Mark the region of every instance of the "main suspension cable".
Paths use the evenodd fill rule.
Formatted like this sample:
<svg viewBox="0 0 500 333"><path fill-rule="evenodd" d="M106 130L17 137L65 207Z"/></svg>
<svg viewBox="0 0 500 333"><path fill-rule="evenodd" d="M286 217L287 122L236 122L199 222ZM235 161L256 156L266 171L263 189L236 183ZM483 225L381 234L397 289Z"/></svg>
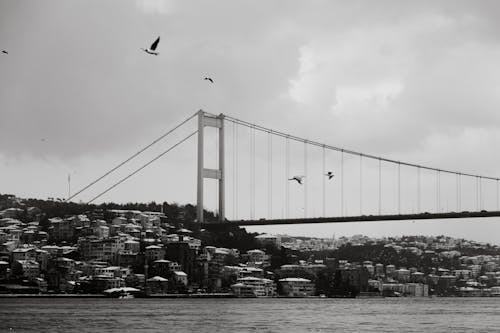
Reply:
<svg viewBox="0 0 500 333"><path fill-rule="evenodd" d="M172 146L145 164L120 180L116 183L109 187L107 189L96 196L86 203L88 204L92 203L92 202L122 183L126 180L128 179L160 158L193 136L198 132L198 129L187 136L183 139Z"/></svg>
<svg viewBox="0 0 500 333"><path fill-rule="evenodd" d="M196 116L199 113L195 113L179 124L153 141L149 144L138 151L125 160L120 163L104 174L87 185L69 197L64 201L68 201L75 197L95 184L110 174L142 153L157 143L182 126Z"/></svg>
<svg viewBox="0 0 500 333"><path fill-rule="evenodd" d="M328 149L346 153L352 155L362 156L368 158L385 162L404 165L405 166L419 168L432 171L439 171L444 173L457 174L470 177L480 177L477 175L455 171L442 169L406 162L399 161L379 156L372 155L324 144L288 134L258 125L254 124L229 116L225 116L225 119L229 121L236 122L241 125L248 127L250 127L263 132L270 132L274 135L279 136L300 142L307 142L308 144L320 147L324 147ZM500 178L488 176L480 176L484 179L500 181Z"/></svg>

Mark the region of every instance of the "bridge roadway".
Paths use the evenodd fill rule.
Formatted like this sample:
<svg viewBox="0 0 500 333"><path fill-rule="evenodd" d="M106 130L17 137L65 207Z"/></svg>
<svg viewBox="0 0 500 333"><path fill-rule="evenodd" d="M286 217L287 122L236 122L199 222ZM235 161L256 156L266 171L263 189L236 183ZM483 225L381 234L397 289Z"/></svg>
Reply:
<svg viewBox="0 0 500 333"><path fill-rule="evenodd" d="M202 227L221 227L230 225L235 226L275 225L292 224L328 223L362 222L396 221L409 220L451 219L473 218L500 217L500 211L483 211L473 212L464 211L462 212L435 213L403 214L381 215L367 215L355 216L333 217L302 218L280 219L239 220L225 220L228 221L223 223L217 222L208 222L202 223Z"/></svg>

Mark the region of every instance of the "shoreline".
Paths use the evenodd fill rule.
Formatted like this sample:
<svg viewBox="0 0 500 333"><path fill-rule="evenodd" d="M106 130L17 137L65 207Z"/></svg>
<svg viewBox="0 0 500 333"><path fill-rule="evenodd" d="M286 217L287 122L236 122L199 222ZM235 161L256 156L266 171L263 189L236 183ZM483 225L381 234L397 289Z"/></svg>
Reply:
<svg viewBox="0 0 500 333"><path fill-rule="evenodd" d="M212 294L153 294L145 296L139 296L133 297L139 299L156 299L167 298L172 299L191 298L189 299L197 298L201 299L216 298L241 298L256 299L269 298L292 299L301 298L308 299L313 298L328 299L342 299L346 298L351 299L375 299L386 298L390 299L409 298L417 299L430 298L500 298L496 295L486 296L439 296L433 295L425 297L413 297L409 296L399 297L385 297L380 295L371 297L372 296L352 297L323 297L317 296L295 297L278 296L272 297L237 297L236 295L227 293L214 293ZM57 298L105 298L109 299L118 298L109 296L102 294L0 294L0 299L5 298L5 299L18 298L46 298L50 299Z"/></svg>

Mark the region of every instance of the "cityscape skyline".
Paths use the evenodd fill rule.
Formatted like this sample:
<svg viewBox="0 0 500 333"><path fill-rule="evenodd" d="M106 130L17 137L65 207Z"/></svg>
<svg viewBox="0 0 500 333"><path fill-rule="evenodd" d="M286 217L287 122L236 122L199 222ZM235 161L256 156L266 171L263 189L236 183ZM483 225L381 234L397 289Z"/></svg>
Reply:
<svg viewBox="0 0 500 333"><path fill-rule="evenodd" d="M348 5L335 2L322 4L324 8L296 2L276 4L255 8L245 3L219 2L215 5L144 0L124 4L115 0L103 4L50 2L38 4L22 1L1 3L0 47L8 52L1 56L0 105L0 178L3 192L26 197L64 197L68 191L68 174L74 191L80 188L135 150L199 109L217 114L224 113L304 137L342 147L441 168L497 176L500 157L489 152L500 143L497 89L498 25L493 14L498 5L493 2L469 3L465 2L413 3L399 4L393 1L371 4L357 2ZM195 140L187 146L105 196L102 200L119 202L140 201L195 203ZM422 234L447 234L446 229L459 238L474 234L474 239L493 242L500 228L493 221L466 221L425 223L399 222L362 225L368 235L404 234L406 230L421 230ZM358 224L321 226L326 234L346 232L358 228ZM155 57L143 53L140 48L150 44L159 34L161 38ZM331 212L338 213L338 184L328 193ZM319 227L289 226L282 230L309 233ZM297 193L293 207L300 215L302 194ZM358 210L358 203L351 200L344 210L351 212ZM216 200L212 194L207 199L207 209L215 209ZM294 161L291 173L300 174L301 161ZM437 209L456 209L450 199ZM390 203L387 210L394 210L394 197L385 197ZM320 206L313 203L308 209L316 214ZM282 208L277 207L274 216L283 216ZM215 192L215 185L208 182L207 189ZM276 201L283 195L275 190ZM339 165L330 165L335 173ZM349 168L357 162L347 161ZM263 159L265 151L256 154ZM244 165L241 174L248 173Z"/></svg>

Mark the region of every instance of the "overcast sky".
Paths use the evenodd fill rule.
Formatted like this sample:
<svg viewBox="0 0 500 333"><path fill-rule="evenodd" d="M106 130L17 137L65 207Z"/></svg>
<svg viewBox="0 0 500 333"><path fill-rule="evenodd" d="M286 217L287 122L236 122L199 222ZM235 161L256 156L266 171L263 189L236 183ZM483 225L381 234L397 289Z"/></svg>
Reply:
<svg viewBox="0 0 500 333"><path fill-rule="evenodd" d="M0 1L0 49L9 51L0 55L0 192L27 197L66 197L68 193L67 177L70 173L72 192L80 188L199 109L217 114L223 113L307 138L346 148L416 163L495 177L500 176L500 111L500 26L498 1L218 1L185 1L151 0L129 1ZM162 201L186 203L195 201L196 146L194 137L184 145L97 201ZM437 223L422 222L279 227L273 227L272 232L325 236L363 233L370 235L413 234L443 234L499 243L500 222L475 220ZM274 166L273 216L282 217L283 185L277 179L279 166ZM169 141L164 142L127 170L132 170L174 143L196 127L194 122ZM440 210L455 210L452 186L444 191ZM495 210L494 185L486 185L484 209ZM150 45L160 35L159 56L150 56L139 49ZM78 199L87 200L121 176L117 175ZM318 171L321 156L312 150L310 172ZM319 215L321 199L314 198L309 205L310 214ZM329 199L338 203L338 185L330 185ZM348 211L359 210L359 202L353 199L344 207ZM359 187L358 180L346 180L346 192ZM415 200L410 198L403 204L406 211L415 210ZM358 173L355 160L346 160L346 169ZM377 207L377 199L363 198L366 207ZM394 211L394 194L385 194L393 202L383 206ZM207 208L215 206L216 198L208 194ZM249 199L240 193L241 212ZM328 204L329 215L338 215L338 209ZM284 159L277 145L274 161ZM290 172L302 172L299 160ZM247 173L248 164L243 159L241 173ZM267 153L263 150L256 153L263 161ZM318 192L320 185L309 186L309 191ZM202 80L206 76L213 77L215 84ZM298 194L290 200L295 204L303 194ZM339 166L332 163L327 166L337 172ZM329 155L328 161L338 161L338 156ZM258 178L264 192L259 199L269 192ZM256 211L265 217L266 207ZM367 167L366 176L377 169ZM214 190L214 186L208 182L207 189ZM228 198L228 210L234 206Z"/></svg>

